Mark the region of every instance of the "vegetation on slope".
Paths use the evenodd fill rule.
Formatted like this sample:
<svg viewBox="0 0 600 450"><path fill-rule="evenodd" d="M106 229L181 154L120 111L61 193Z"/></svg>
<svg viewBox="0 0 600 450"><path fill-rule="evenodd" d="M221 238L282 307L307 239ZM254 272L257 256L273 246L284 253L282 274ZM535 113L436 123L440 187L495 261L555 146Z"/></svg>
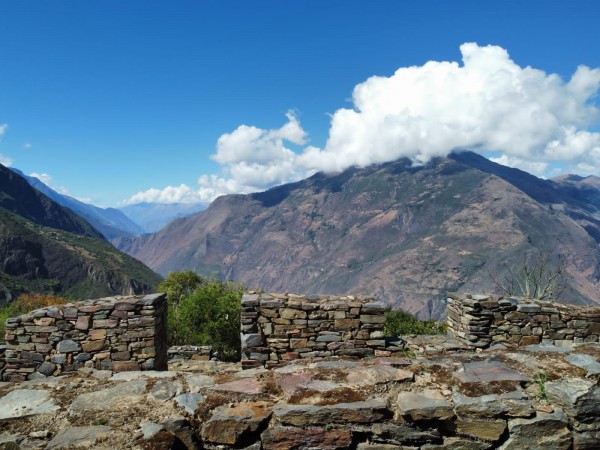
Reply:
<svg viewBox="0 0 600 450"><path fill-rule="evenodd" d="M71 233L63 230L43 226L0 208L0 303L7 303L21 294L26 292L56 295L78 300L118 294L130 294L150 292L159 283L161 278L142 263L116 249L103 239Z"/></svg>

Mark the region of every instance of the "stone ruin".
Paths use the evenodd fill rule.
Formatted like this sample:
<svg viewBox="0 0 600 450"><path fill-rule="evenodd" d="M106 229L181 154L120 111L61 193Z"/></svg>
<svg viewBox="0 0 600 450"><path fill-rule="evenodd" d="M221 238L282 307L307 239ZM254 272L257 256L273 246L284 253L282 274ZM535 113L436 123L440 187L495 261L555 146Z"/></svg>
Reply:
<svg viewBox="0 0 600 450"><path fill-rule="evenodd" d="M6 347L3 357L0 353L0 380L13 381L35 378L36 374L44 376L55 375L85 367L109 370L116 372L138 370L167 370L167 303L164 293L143 296L111 297L43 308L6 321Z"/></svg>
<svg viewBox="0 0 600 450"><path fill-rule="evenodd" d="M241 317L242 366L246 368L259 366L274 367L298 359L310 359L332 357L377 357L390 356L404 350L403 340L395 338L384 338L385 313L389 308L369 297L351 296L329 296L262 293L251 292L243 295Z"/></svg>
<svg viewBox="0 0 600 450"><path fill-rule="evenodd" d="M249 293L243 298L242 327L245 345L245 366L208 360L203 348L178 348L177 353L200 352L199 358L171 360L168 371L145 370L166 368L164 296L153 296L105 299L36 312L9 321L6 366L13 382L0 382L0 448L150 448L280 450L286 449L429 450L455 449L476 450L562 449L567 450L597 449L600 441L600 345L597 341L594 308L563 306L518 299L494 299L488 296L451 295L448 321L456 340L449 336L406 336L406 352L399 341L393 345L382 335L385 307L367 298L286 295ZM63 370L60 377L46 377L39 371L46 361ZM103 347L93 351L89 346L97 340ZM17 382L25 375L33 381ZM128 364L118 365L126 355ZM93 339L100 332L104 339Z"/></svg>
<svg viewBox="0 0 600 450"><path fill-rule="evenodd" d="M503 297L496 299L489 295L474 295L457 293L449 295L447 314L448 331L460 342L469 348L487 348L491 345L500 343L510 346L522 346L540 344L564 345L599 342L600 334L600 307L585 306L547 302L523 298Z"/></svg>

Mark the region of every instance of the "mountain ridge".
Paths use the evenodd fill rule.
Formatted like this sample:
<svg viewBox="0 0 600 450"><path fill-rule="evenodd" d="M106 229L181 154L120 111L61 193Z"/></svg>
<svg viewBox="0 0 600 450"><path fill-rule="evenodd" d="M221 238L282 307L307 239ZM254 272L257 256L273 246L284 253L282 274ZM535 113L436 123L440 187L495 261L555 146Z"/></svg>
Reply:
<svg viewBox="0 0 600 450"><path fill-rule="evenodd" d="M542 200L554 198L541 190L545 187L561 194L557 199L568 203L571 199L556 186L534 177L523 180L516 171L489 162L490 166L479 168L486 163L473 154L463 153L433 160L424 166L413 167L407 159L360 169L355 168L333 175L318 173L307 179L254 194L223 196L217 199L203 212L171 223L157 233L122 241L120 248L143 261L159 273L188 269L242 282L248 286L273 291L331 294L350 293L375 296L393 306L401 306L424 317L439 317L445 307L439 301L447 291L460 289L475 292L492 288L490 273L503 273L505 264L518 264L526 253L563 255L567 262L570 301L585 303L600 298L599 274L600 252L592 234L572 217ZM595 227L593 215L577 206L581 221L587 221ZM520 189L504 178L520 179ZM538 200L524 191L534 192Z"/></svg>
<svg viewBox="0 0 600 450"><path fill-rule="evenodd" d="M35 189L20 175L0 165L0 303L10 302L19 294L28 292L58 295L76 299L122 294L151 293L161 278L140 262L116 249L106 241L103 235L92 227L87 221Z"/></svg>

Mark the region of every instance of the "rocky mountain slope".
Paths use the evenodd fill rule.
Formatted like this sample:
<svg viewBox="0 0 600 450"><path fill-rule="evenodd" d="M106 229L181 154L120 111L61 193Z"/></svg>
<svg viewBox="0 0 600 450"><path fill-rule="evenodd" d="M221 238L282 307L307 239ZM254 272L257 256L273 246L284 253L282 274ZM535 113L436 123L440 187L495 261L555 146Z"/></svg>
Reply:
<svg viewBox="0 0 600 450"><path fill-rule="evenodd" d="M162 275L171 270L191 269L204 274L214 273L264 290L312 293L350 293L375 296L391 305L400 306L423 317L438 317L445 309L441 299L445 292L459 289L473 292L494 290L491 274L501 276L509 266L519 265L526 253L563 258L569 286L565 294L570 302L597 302L600 297L600 251L596 240L600 235L596 207L558 183L539 179L522 171L501 166L473 153L464 152L415 168L406 160L358 169L350 169L336 175L317 174L308 179L256 194L219 197L205 212L172 222L158 233L120 242L120 249L141 260Z"/></svg>
<svg viewBox="0 0 600 450"><path fill-rule="evenodd" d="M25 175L16 169L11 169L15 172L20 175L33 187L60 205L68 208L78 215L85 219L108 239L113 239L125 236L130 237L136 236L145 232L141 227L134 222L119 210L114 208L100 208L93 205L82 202L69 196L58 193L37 178Z"/></svg>
<svg viewBox="0 0 600 450"><path fill-rule="evenodd" d="M163 226L176 219L192 215L204 209L202 205L198 203L153 203L141 202L118 208L123 213L142 228L143 233L151 233L159 231Z"/></svg>
<svg viewBox="0 0 600 450"><path fill-rule="evenodd" d="M99 232L83 219L31 187L24 178L0 165L0 302L9 302L22 292L50 293L79 299L109 295L151 292L161 278L140 262L112 247Z"/></svg>

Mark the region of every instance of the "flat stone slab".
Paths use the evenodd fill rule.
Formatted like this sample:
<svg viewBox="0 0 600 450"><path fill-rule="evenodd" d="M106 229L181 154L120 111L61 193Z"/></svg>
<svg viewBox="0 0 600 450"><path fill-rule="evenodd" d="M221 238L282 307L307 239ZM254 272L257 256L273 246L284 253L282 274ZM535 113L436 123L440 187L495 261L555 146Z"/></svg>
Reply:
<svg viewBox="0 0 600 450"><path fill-rule="evenodd" d="M52 440L51 440L46 448L47 450L67 448L74 446L89 448L93 448L98 438L107 435L111 432L111 428L107 426L85 426L81 427L67 427L60 430Z"/></svg>
<svg viewBox="0 0 600 450"><path fill-rule="evenodd" d="M573 350L569 347L565 346L560 346L549 344L539 344L535 345L531 345L520 347L521 350L532 352L563 353L567 353Z"/></svg>
<svg viewBox="0 0 600 450"><path fill-rule="evenodd" d="M510 368L504 364L498 361L493 361L489 362L472 362L464 363L464 371L453 375L461 383L487 383L513 381L514 382L528 382L531 380L524 375Z"/></svg>
<svg viewBox="0 0 600 450"><path fill-rule="evenodd" d="M154 385L151 390L150 395L151 398L158 401L165 401L169 400L183 392L182 384L178 381L172 381L168 379L159 379Z"/></svg>
<svg viewBox="0 0 600 450"><path fill-rule="evenodd" d="M59 408L53 401L50 396L49 392L42 390L23 389L12 391L0 399L0 420L14 419L48 413L58 410Z"/></svg>
<svg viewBox="0 0 600 450"><path fill-rule="evenodd" d="M593 356L586 354L577 353L573 353L565 356L565 360L570 363L587 371L587 378L595 375L600 375L600 364Z"/></svg>
<svg viewBox="0 0 600 450"><path fill-rule="evenodd" d="M166 371L128 371L124 372L115 373L111 378L111 380L116 381L130 381L134 380L155 379L173 379L178 375L174 372Z"/></svg>
<svg viewBox="0 0 600 450"><path fill-rule="evenodd" d="M109 410L115 408L117 405L130 402L131 400L144 393L146 389L146 381L141 380L131 381L121 383L115 386L97 391L82 394L75 398L69 409L71 411L96 410Z"/></svg>
<svg viewBox="0 0 600 450"><path fill-rule="evenodd" d="M397 403L399 413L404 417L407 417L414 421L427 420L445 420L454 417L454 412L451 403L438 391L426 389L420 392L402 392L398 394Z"/></svg>
<svg viewBox="0 0 600 450"><path fill-rule="evenodd" d="M187 382L190 392L199 392L200 389L212 386L216 383L213 378L207 375L201 374L185 374L185 381Z"/></svg>
<svg viewBox="0 0 600 450"><path fill-rule="evenodd" d="M263 384L255 378L245 378L236 380L226 383L215 385L209 388L213 390L231 392L254 395L263 393L265 389Z"/></svg>
<svg viewBox="0 0 600 450"><path fill-rule="evenodd" d="M270 427L261 434L261 439L264 450L309 449L332 450L343 450L351 447L352 442L352 438L350 429L329 429L321 427L314 427L302 428L292 427L277 426Z"/></svg>
<svg viewBox="0 0 600 450"><path fill-rule="evenodd" d="M410 371L397 368L390 365L374 365L360 368L352 368L348 370L347 382L351 384L360 386L381 384L391 382L397 382L412 381L414 378L414 374Z"/></svg>
<svg viewBox="0 0 600 450"><path fill-rule="evenodd" d="M302 426L336 424L355 423L371 423L379 421L391 414L387 407L386 401L382 399L372 399L372 400L348 403L340 403L332 405L323 406L278 404L273 407L273 413L275 417L280 423L285 425Z"/></svg>
<svg viewBox="0 0 600 450"><path fill-rule="evenodd" d="M491 418L507 416L510 417L530 417L535 412L532 404L527 395L522 391L512 391L501 394L497 394L483 395L475 397L470 397L458 392L453 392L453 400L456 412L459 417L466 416L470 416L484 418Z"/></svg>

